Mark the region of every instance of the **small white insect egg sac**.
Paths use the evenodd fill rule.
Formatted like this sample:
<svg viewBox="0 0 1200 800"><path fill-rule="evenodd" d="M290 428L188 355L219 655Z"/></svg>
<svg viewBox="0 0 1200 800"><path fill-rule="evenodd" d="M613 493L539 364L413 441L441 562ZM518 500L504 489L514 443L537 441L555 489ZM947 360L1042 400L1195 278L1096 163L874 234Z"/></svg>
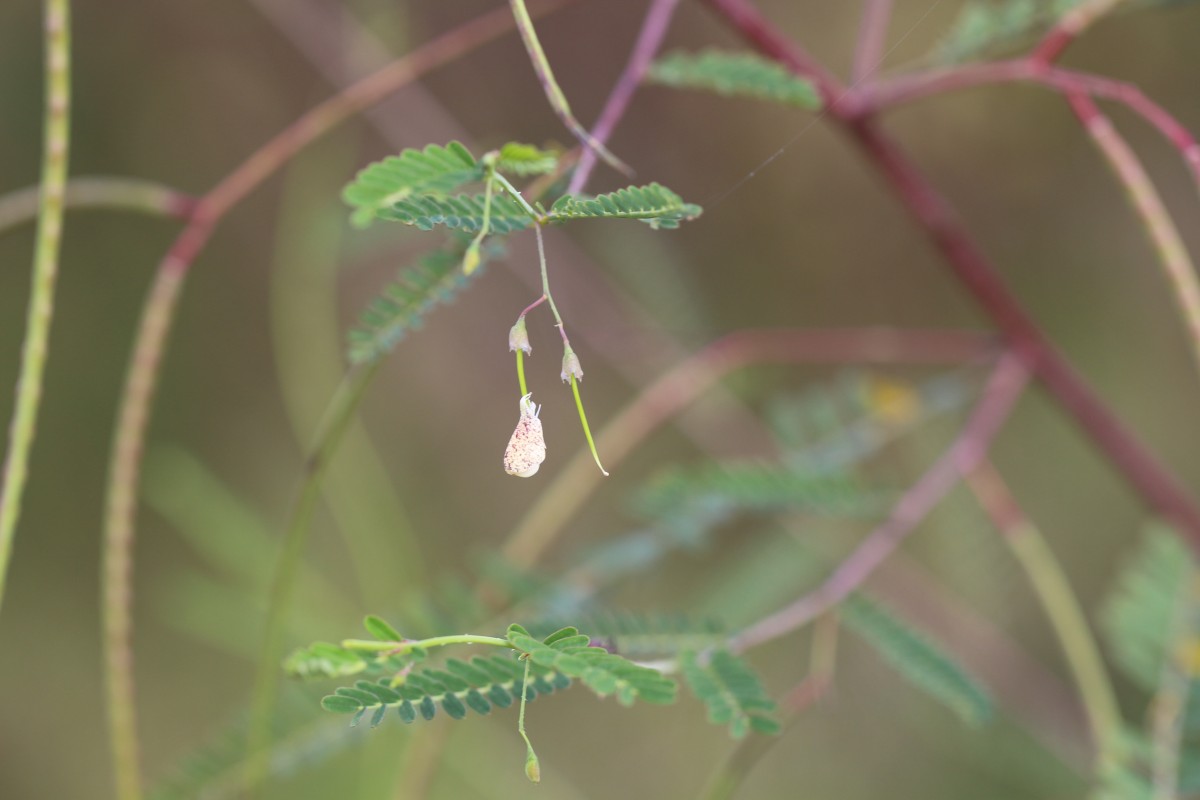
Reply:
<svg viewBox="0 0 1200 800"><path fill-rule="evenodd" d="M504 469L508 474L520 477L529 477L535 474L546 457L546 449L541 422L539 418L540 408L532 402L530 393L519 400L520 418L506 448L504 456Z"/></svg>

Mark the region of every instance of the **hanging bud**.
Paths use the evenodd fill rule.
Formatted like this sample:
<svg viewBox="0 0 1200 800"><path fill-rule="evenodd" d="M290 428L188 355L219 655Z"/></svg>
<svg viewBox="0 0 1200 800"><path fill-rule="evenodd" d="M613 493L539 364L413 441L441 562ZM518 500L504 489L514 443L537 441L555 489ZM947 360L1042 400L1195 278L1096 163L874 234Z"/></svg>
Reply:
<svg viewBox="0 0 1200 800"><path fill-rule="evenodd" d="M584 374L579 359L571 347L567 346L563 356L561 376L563 382L570 382L572 377L581 382Z"/></svg>
<svg viewBox="0 0 1200 800"><path fill-rule="evenodd" d="M462 266L464 274L469 276L477 269L481 261L480 248L478 239L471 241L466 250L463 257Z"/></svg>
<svg viewBox="0 0 1200 800"><path fill-rule="evenodd" d="M535 784L540 783L540 765L539 760L531 745L527 745L527 756L525 764L525 773L528 779Z"/></svg>
<svg viewBox="0 0 1200 800"><path fill-rule="evenodd" d="M519 350L523 351L526 355L530 355L532 350L526 327L525 317L522 314L510 330L508 339L510 352L514 352Z"/></svg>
<svg viewBox="0 0 1200 800"><path fill-rule="evenodd" d="M506 449L503 462L506 473L520 477L529 477L535 474L546 457L546 449L541 422L539 418L540 407L531 402L531 394L526 394L519 401L520 417Z"/></svg>

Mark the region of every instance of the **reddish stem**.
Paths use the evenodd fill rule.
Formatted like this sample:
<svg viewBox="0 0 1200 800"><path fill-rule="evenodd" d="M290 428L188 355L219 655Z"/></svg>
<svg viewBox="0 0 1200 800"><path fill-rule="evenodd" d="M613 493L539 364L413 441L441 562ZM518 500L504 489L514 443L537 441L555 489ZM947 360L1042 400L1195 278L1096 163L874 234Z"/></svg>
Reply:
<svg viewBox="0 0 1200 800"><path fill-rule="evenodd" d="M942 198L899 148L865 114L889 104L879 99L895 92L883 86L872 91L856 94L855 101L831 105L827 112L864 151L967 289L994 321L1024 363L1153 507L1180 528L1200 551L1200 507L1179 482L1134 438L1055 349L999 277L996 270ZM837 98L842 87L800 47L779 33L747 0L705 0L761 52L816 82L824 98ZM1025 62L1003 62L999 65L963 68L960 72L979 82L1032 78L1039 73ZM1082 89L1094 93L1117 83L1087 76ZM944 89L963 85L951 72L938 77ZM918 81L913 90L925 94L931 80ZM1145 98L1135 87L1129 87L1139 97ZM1042 75L1068 72L1051 70ZM988 67L1003 67L993 73Z"/></svg>
<svg viewBox="0 0 1200 800"><path fill-rule="evenodd" d="M989 380L979 404L959 436L952 445L899 500L888 519L872 531L820 587L742 631L729 641L732 651L740 652L775 639L799 628L839 603L861 586L953 487L984 460L991 443L1011 411L1027 382L1028 376L1021 359L1014 354L1008 354L1001 359Z"/></svg>
<svg viewBox="0 0 1200 800"><path fill-rule="evenodd" d="M679 0L653 0L644 20L640 32L628 61L591 132L592 138L604 145L624 114L635 92L645 75L664 38ZM597 154L590 148L584 148L566 191L570 195L578 194L586 184L597 162Z"/></svg>
<svg viewBox="0 0 1200 800"><path fill-rule="evenodd" d="M887 32L892 10L892 0L865 0L863 13L851 71L851 83L856 86L866 83L877 72L882 62Z"/></svg>

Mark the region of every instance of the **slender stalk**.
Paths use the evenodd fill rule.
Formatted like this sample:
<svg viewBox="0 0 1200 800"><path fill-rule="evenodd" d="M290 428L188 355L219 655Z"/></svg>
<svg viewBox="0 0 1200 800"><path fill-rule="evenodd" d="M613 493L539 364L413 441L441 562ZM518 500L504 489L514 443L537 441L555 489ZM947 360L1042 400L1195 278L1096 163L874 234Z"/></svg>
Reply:
<svg viewBox="0 0 1200 800"><path fill-rule="evenodd" d="M1047 66L1026 58L935 70L903 76L880 82L857 93L859 102L855 112L862 114L871 114L925 97L987 85L1019 82L1040 85L1064 94L1084 94L1122 104L1153 127L1179 151L1196 182L1200 184L1200 145L1190 131L1169 112L1146 96L1138 87L1132 84L1086 73Z"/></svg>
<svg viewBox="0 0 1200 800"><path fill-rule="evenodd" d="M44 10L45 79L43 149L37 231L28 311L14 409L9 428L9 439L0 488L0 607L3 600L7 574L28 468L28 461L35 434L46 362L62 233L64 196L68 161L70 94L70 9L68 0L46 0Z"/></svg>
<svg viewBox="0 0 1200 800"><path fill-rule="evenodd" d="M368 652L385 652L396 655L402 655L418 648L427 649L435 647L468 644L476 644L508 648L512 648L511 642L504 638L484 635L468 634L453 634L417 640L398 642L386 642L374 640L348 639L342 641L341 646L347 649Z"/></svg>
<svg viewBox="0 0 1200 800"><path fill-rule="evenodd" d="M851 84L855 86L861 85L874 76L882 64L884 48L893 4L892 0L865 0L863 14L851 69Z"/></svg>
<svg viewBox="0 0 1200 800"><path fill-rule="evenodd" d="M524 367L524 351L519 349L516 352L516 364L519 386L521 397L524 397L529 394Z"/></svg>
<svg viewBox="0 0 1200 800"><path fill-rule="evenodd" d="M528 685L532 660L526 657L522 686L522 690L518 721L518 732L527 745L527 752L525 770L527 776L532 783L540 783L540 765L525 728L525 719L526 703L528 696Z"/></svg>
<svg viewBox="0 0 1200 800"><path fill-rule="evenodd" d="M614 169L626 175L632 175L632 169L608 150L603 143L594 138L575 117L562 90L558 85L537 35L524 0L510 0L512 14L536 75L554 112L580 142L595 152Z"/></svg>
<svg viewBox="0 0 1200 800"><path fill-rule="evenodd" d="M994 352L992 342L984 336L948 331L829 330L740 330L713 343L662 376L644 390L599 433L596 445L605 452L609 466L616 466L643 440L735 369L758 363L890 363L931 364L960 363L978 360ZM587 450L580 450L558 474L521 519L502 547L503 557L517 566L528 567L537 561L574 514L598 487L600 478L592 467Z"/></svg>
<svg viewBox="0 0 1200 800"><path fill-rule="evenodd" d="M731 638L729 647L739 653L794 631L832 608L861 586L963 476L976 468L986 456L991 443L1026 386L1028 375L1019 358L1008 353L1001 359L985 387L982 399L955 442L901 498L886 521L872 531L854 551L839 565L821 586L755 623Z"/></svg>
<svg viewBox="0 0 1200 800"><path fill-rule="evenodd" d="M63 201L64 209L103 209L122 210L180 219L186 219L195 207L196 199L190 195L157 183L134 178L106 177L78 177L67 180ZM0 197L0 233L38 217L41 200L41 186L34 186L12 192Z"/></svg>
<svg viewBox="0 0 1200 800"><path fill-rule="evenodd" d="M253 796L267 774L272 710L274 706L278 683L279 665L285 645L285 634L297 570L301 563L311 519L320 495L322 480L331 460L381 362L377 362L349 373L340 385L314 438L315 444L305 463L305 473L291 512L271 584L267 615L255 680L247 740L248 744L247 779L248 794Z"/></svg>
<svg viewBox="0 0 1200 800"><path fill-rule="evenodd" d="M103 550L102 603L105 660L109 699L109 723L115 751L135 761L138 749L134 709L132 633L132 554L135 537L136 496L147 424L162 357L185 277L216 226L227 212L300 150L344 120L384 98L431 69L454 60L514 27L509 13L499 9L462 25L386 66L316 106L250 156L200 200L183 229L160 264L146 300L120 400L109 465ZM141 779L126 777L126 781L137 789ZM259 712L268 716L272 699ZM128 768L118 765L118 774L128 773ZM553 7L550 1L539 8Z"/></svg>
<svg viewBox="0 0 1200 800"><path fill-rule="evenodd" d="M1153 508L1169 519L1200 551L1200 507L1188 491L1142 445L1108 409L1045 336L1002 280L943 198L912 163L908 156L877 127L870 115L890 105L898 93L879 85L855 94L851 102L835 102L845 93L840 84L802 48L779 32L748 0L706 0L734 29L762 53L781 62L796 73L815 81L823 97L830 101L827 114L857 144L941 254L948 266L992 319L1034 375ZM1157 108L1153 121L1180 148L1200 180L1200 148L1185 129L1131 85L1070 72L1071 80L1058 88L1095 94L1109 93L1145 115ZM1056 74L1022 60L991 65L967 66L913 82L917 94L942 91L977 82L1030 79Z"/></svg>
<svg viewBox="0 0 1200 800"><path fill-rule="evenodd" d="M1098 775L1116 765L1121 758L1120 745L1121 717L1114 690L1096 642L1089 628L1086 615L1070 586L1061 566L1039 530L1025 515L1003 479L988 460L984 460L967 475L967 483L1024 570L1049 621L1069 666L1089 721L1095 750L1095 768Z"/></svg>
<svg viewBox="0 0 1200 800"><path fill-rule="evenodd" d="M1040 63L1050 63L1057 59L1066 48L1071 43L1097 20L1110 12L1125 0L1084 0L1068 10L1046 34L1030 54L1030 58Z"/></svg>
<svg viewBox="0 0 1200 800"><path fill-rule="evenodd" d="M596 123L591 131L591 138L604 145L624 114L636 90L641 83L668 30L679 0L652 0L629 58L617 82L609 95ZM578 195L586 185L595 166L597 158L596 152L589 148L584 148L565 194Z"/></svg>
<svg viewBox="0 0 1200 800"><path fill-rule="evenodd" d="M1110 119L1100 111L1090 97L1076 94L1068 97L1074 111L1124 187L1134 208L1140 217L1168 280L1190 335L1189 342L1194 359L1200 369L1200 280L1186 246L1163 201L1134 151L1115 129Z"/></svg>

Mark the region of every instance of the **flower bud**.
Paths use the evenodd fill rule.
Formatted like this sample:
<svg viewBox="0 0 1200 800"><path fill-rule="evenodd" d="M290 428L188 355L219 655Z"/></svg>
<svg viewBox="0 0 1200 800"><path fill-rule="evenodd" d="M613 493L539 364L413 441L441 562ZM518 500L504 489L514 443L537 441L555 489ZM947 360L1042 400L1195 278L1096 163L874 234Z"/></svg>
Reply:
<svg viewBox="0 0 1200 800"><path fill-rule="evenodd" d="M531 354L531 346L528 335L524 316L522 315L512 327L510 330L508 339L510 352L514 352L518 350L522 351L527 355Z"/></svg>
<svg viewBox="0 0 1200 800"><path fill-rule="evenodd" d="M561 378L565 382L570 382L571 378L581 381L584 375L579 358L572 349L568 346L564 353L562 364Z"/></svg>
<svg viewBox="0 0 1200 800"><path fill-rule="evenodd" d="M478 267L481 261L480 249L478 240L473 240L468 246L465 251L462 263L463 271L465 275L471 275Z"/></svg>
<svg viewBox="0 0 1200 800"><path fill-rule="evenodd" d="M536 754L531 746L527 744L527 756L525 764L525 773L528 779L535 784L540 782L540 764Z"/></svg>

